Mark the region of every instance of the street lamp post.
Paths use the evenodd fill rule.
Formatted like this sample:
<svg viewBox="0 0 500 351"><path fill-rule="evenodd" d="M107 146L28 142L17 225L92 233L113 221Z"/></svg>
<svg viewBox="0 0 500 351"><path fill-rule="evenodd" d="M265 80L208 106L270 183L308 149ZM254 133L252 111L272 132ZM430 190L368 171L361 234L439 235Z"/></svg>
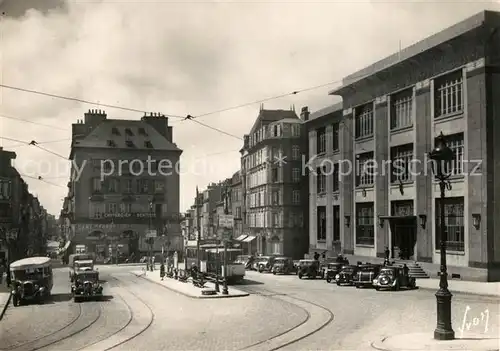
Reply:
<svg viewBox="0 0 500 351"><path fill-rule="evenodd" d="M429 153L432 163L436 179L439 181L440 191L440 276L439 289L435 295L437 302L437 326L434 332L434 339L439 340L452 340L456 337L452 328L451 315L451 303L452 295L448 288L446 250L447 239L445 221L445 210L444 206L445 194L445 190L451 188L448 180L451 175L446 166L449 165L453 158L453 151L447 146L446 139L441 131L435 142L435 148Z"/></svg>
<svg viewBox="0 0 500 351"><path fill-rule="evenodd" d="M223 238L224 240L224 268L223 287L222 294L227 295L228 295L227 276L228 265L227 256L227 238ZM224 188L224 214L227 215L229 214L229 205L228 190L226 185Z"/></svg>
<svg viewBox="0 0 500 351"><path fill-rule="evenodd" d="M154 238L150 237L149 240L149 248L150 256L149 254L150 266L150 271L153 271L154 269L153 264L154 266L153 253ZM152 199L149 203L149 222L148 227L149 231L147 232L151 233L152 222L153 204Z"/></svg>

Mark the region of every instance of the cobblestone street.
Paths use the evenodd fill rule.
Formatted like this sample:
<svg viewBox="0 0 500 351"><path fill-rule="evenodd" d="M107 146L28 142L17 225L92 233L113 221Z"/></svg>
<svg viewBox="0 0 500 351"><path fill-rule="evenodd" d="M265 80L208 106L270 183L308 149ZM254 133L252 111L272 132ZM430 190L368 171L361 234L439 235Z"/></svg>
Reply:
<svg viewBox="0 0 500 351"><path fill-rule="evenodd" d="M248 272L246 283L238 286L241 290L249 292L251 296L228 299L198 299L190 298L130 273L132 267L102 266L100 270L105 287L106 301L75 303L70 299L67 269L55 270L54 302L41 305L10 306L0 324L1 350L105 350L114 346L118 350L263 350L349 350L370 349L370 343L390 335L424 332L431 333L435 326L435 298L432 290L421 290L390 292L377 292L371 289L358 289L327 284L325 280L300 280L295 276L278 276ZM455 332L460 338L466 310L464 336L498 337L499 318L498 299L486 297L455 294L453 301L453 319ZM479 318L488 313L488 321Z"/></svg>

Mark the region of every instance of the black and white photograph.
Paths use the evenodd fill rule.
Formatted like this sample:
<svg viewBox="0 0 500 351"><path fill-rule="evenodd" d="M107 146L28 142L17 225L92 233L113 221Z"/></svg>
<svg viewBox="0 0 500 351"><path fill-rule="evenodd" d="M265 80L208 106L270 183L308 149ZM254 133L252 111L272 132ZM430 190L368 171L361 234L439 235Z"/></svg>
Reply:
<svg viewBox="0 0 500 351"><path fill-rule="evenodd" d="M246 0L0 0L0 351L341 351L345 350L414 351L500 351L500 2L491 0Z"/></svg>

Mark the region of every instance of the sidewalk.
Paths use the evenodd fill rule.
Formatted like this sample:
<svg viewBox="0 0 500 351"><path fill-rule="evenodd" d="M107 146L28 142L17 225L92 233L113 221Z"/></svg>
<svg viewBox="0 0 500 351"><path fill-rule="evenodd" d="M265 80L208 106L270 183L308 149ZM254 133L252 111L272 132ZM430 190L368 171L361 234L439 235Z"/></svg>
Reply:
<svg viewBox="0 0 500 351"><path fill-rule="evenodd" d="M202 291L205 290L194 286L191 280L184 283L171 278L166 278L162 281L160 277L160 271L156 270L152 272L141 271L132 271L132 274L160 285L166 288L191 298L201 298L199 299L208 298L231 298L248 296L249 294L240 290L236 289L232 286L228 286L228 295L222 295L222 285L220 285L220 292L215 295L202 295ZM214 289L215 287L213 283L207 282L205 285L207 289Z"/></svg>
<svg viewBox="0 0 500 351"><path fill-rule="evenodd" d="M488 296L500 297L500 282L490 282L492 283L482 282L465 281L457 280L448 280L449 287L448 287L451 292L469 294ZM439 288L439 279L430 278L428 279L417 279L417 286L421 289L428 289L437 291Z"/></svg>
<svg viewBox="0 0 500 351"><path fill-rule="evenodd" d="M10 290L5 284L5 277L3 277L2 284L0 284L0 320L2 319L7 309L11 297Z"/></svg>
<svg viewBox="0 0 500 351"><path fill-rule="evenodd" d="M454 340L446 341L438 341L433 339L433 333L432 331L428 333L420 333L404 334L387 337L379 341L373 342L371 345L373 349L384 351L408 351L417 350L421 351L426 350L455 350L494 351L498 351L500 348L500 339L496 338L484 338L484 334L477 337L458 338Z"/></svg>

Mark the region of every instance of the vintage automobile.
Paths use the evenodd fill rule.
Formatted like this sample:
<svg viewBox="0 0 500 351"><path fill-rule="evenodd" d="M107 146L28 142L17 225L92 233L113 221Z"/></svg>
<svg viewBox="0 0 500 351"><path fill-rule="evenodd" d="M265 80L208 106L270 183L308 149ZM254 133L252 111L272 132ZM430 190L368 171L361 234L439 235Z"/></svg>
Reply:
<svg viewBox="0 0 500 351"><path fill-rule="evenodd" d="M329 283L336 280L336 276L340 273L341 269L344 265L343 263L335 262L331 263L329 263L325 270L325 278L327 283Z"/></svg>
<svg viewBox="0 0 500 351"><path fill-rule="evenodd" d="M396 291L403 287L408 289L412 289L416 288L416 279L410 276L406 276L402 267L396 266L389 267L385 267L381 268L380 272L377 277L372 281L373 285L377 291L384 289L388 289Z"/></svg>
<svg viewBox="0 0 500 351"><path fill-rule="evenodd" d="M336 284L339 286L345 285L349 285L349 286L353 285L353 278L355 274L356 274L358 270L358 266L350 265L344 265L341 269L340 273L337 274L335 278L336 280Z"/></svg>
<svg viewBox="0 0 500 351"><path fill-rule="evenodd" d="M26 301L34 301L39 303L43 303L50 296L53 285L53 274L52 270L51 259L47 257L30 257L16 261L10 264L11 286L12 302L15 307Z"/></svg>
<svg viewBox="0 0 500 351"><path fill-rule="evenodd" d="M274 261L274 263L271 271L274 275L279 274L290 274L295 272L295 268L292 259L287 257L277 257Z"/></svg>
<svg viewBox="0 0 500 351"><path fill-rule="evenodd" d="M265 272L269 272L271 271L275 261L276 257L272 256L261 256L256 259L257 263L257 270L261 273Z"/></svg>
<svg viewBox="0 0 500 351"><path fill-rule="evenodd" d="M74 261L73 267L70 268L70 278L71 282L73 282L75 273L79 271L92 271L94 268L94 261L90 260L77 260L79 261Z"/></svg>
<svg viewBox="0 0 500 351"><path fill-rule="evenodd" d="M102 298L103 294L103 288L99 281L99 275L97 271L89 270L83 271L76 271L74 277L74 283L72 284L71 291L73 295L74 301L77 302L87 299L98 299Z"/></svg>
<svg viewBox="0 0 500 351"><path fill-rule="evenodd" d="M321 260L320 263L320 274L323 279L327 278L326 277L326 271L329 264L335 262L335 258L329 257L326 258Z"/></svg>
<svg viewBox="0 0 500 351"><path fill-rule="evenodd" d="M373 287L373 280L379 273L380 269L380 265L372 264L364 264L358 266L358 270L353 279L353 283L357 288L368 287Z"/></svg>
<svg viewBox="0 0 500 351"><path fill-rule="evenodd" d="M95 256L92 254L85 253L81 254L74 254L70 255L68 260L69 274L70 281L73 282L73 278L75 271L75 266L77 262L82 261L86 261L86 262L82 264L83 263L78 264L78 269L81 268L88 267L85 269L88 269L89 264L88 260L89 261L93 262L90 268L93 269L93 265L95 264Z"/></svg>
<svg viewBox="0 0 500 351"><path fill-rule="evenodd" d="M304 260L300 260L298 269L297 274L300 280L304 277L312 278L313 279L317 278L320 274L319 265L319 261L311 259L302 259Z"/></svg>

